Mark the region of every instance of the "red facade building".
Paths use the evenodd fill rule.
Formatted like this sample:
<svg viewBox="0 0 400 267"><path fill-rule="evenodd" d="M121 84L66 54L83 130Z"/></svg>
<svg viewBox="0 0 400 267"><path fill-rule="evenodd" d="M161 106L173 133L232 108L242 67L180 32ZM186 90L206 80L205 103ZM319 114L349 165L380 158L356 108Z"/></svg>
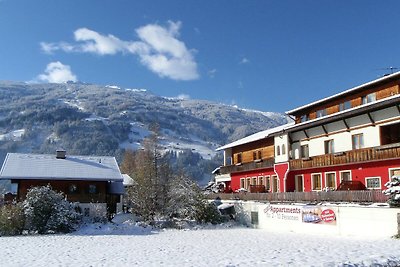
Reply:
<svg viewBox="0 0 400 267"><path fill-rule="evenodd" d="M224 176L224 182L234 191L242 188L248 190L264 188L265 192L302 192L328 190L336 190L341 186L347 189L371 189L382 190L391 176L400 174L400 72L398 72L286 112L294 121L285 125L263 131L218 148L224 152L224 165L220 167L220 175ZM231 181L226 181L228 175Z"/></svg>

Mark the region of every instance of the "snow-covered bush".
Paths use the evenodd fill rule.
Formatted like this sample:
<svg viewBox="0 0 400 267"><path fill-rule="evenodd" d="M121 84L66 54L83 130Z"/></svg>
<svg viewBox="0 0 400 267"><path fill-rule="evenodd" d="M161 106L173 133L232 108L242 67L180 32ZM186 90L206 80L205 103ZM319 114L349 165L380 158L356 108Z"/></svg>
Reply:
<svg viewBox="0 0 400 267"><path fill-rule="evenodd" d="M12 204L6 205L0 208L0 235L17 235L22 234L22 233L24 229L25 219L22 207L23 206L19 203L15 204Z"/></svg>
<svg viewBox="0 0 400 267"><path fill-rule="evenodd" d="M384 185L389 189L383 190L383 192L384 194L389 196L389 198L388 202L390 206L395 207L400 207L400 176L393 176L391 180Z"/></svg>
<svg viewBox="0 0 400 267"><path fill-rule="evenodd" d="M52 190L51 185L35 187L29 190L23 203L23 208L26 219L26 226L27 230L37 232L41 234L48 233L70 232L76 227L82 215L75 211L74 205L65 200L63 195Z"/></svg>
<svg viewBox="0 0 400 267"><path fill-rule="evenodd" d="M224 222L224 218L221 214L214 202L209 203L205 201L201 201L196 207L196 211L195 218L197 222L202 223L207 223L218 224Z"/></svg>
<svg viewBox="0 0 400 267"><path fill-rule="evenodd" d="M181 174L176 176L169 184L168 188L167 199L165 214L170 218L176 218L194 220L197 212L197 207L204 199L203 195L199 187L195 182L185 175Z"/></svg>

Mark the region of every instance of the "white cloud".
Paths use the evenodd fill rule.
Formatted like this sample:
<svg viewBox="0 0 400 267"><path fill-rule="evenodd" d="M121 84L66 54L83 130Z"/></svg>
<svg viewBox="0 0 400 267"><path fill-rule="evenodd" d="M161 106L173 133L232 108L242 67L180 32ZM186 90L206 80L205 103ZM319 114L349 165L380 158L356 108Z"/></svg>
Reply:
<svg viewBox="0 0 400 267"><path fill-rule="evenodd" d="M177 99L184 100L189 100L190 98L190 96L186 94L181 94L177 96Z"/></svg>
<svg viewBox="0 0 400 267"><path fill-rule="evenodd" d="M240 62L240 64L246 64L250 62L248 58L244 57L243 57Z"/></svg>
<svg viewBox="0 0 400 267"><path fill-rule="evenodd" d="M66 52L72 52L91 53L101 55L113 55L119 53L130 53L138 56L142 64L161 77L165 77L176 80L193 80L199 78L197 66L193 55L194 51L187 48L184 42L178 40L181 22L176 22L168 21L168 27L163 27L156 24L149 24L135 30L139 39L138 41L123 41L113 35L104 35L86 28L80 28L74 32L74 36L77 43L71 44L63 42L53 43L48 43L44 42L40 43L42 51L46 53L53 53L58 50Z"/></svg>
<svg viewBox="0 0 400 267"><path fill-rule="evenodd" d="M207 72L207 73L210 78L214 78L216 73L217 73L217 70L216 69L212 69Z"/></svg>
<svg viewBox="0 0 400 267"><path fill-rule="evenodd" d="M72 72L70 66L62 64L61 62L57 61L56 62L52 62L48 64L43 74L38 75L37 77L37 81L53 83L64 83L68 81L72 81L76 82L77 81L77 77Z"/></svg>

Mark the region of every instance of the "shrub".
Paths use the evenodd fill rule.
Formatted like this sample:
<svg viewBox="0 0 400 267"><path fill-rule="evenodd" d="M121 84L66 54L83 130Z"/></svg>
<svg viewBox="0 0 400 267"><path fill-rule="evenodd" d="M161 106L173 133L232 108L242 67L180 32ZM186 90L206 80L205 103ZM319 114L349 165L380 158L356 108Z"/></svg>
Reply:
<svg viewBox="0 0 400 267"><path fill-rule="evenodd" d="M195 218L197 222L202 223L207 223L218 224L223 222L224 220L216 205L213 203L204 202L200 202L197 206L196 209L196 213Z"/></svg>
<svg viewBox="0 0 400 267"><path fill-rule="evenodd" d="M391 207L400 207L400 176L393 176L391 180L384 185L389 189L383 190L383 194L384 193L389 196L388 202Z"/></svg>
<svg viewBox="0 0 400 267"><path fill-rule="evenodd" d="M0 235L18 235L23 233L25 220L23 211L22 206L19 202L18 204L12 204L6 205L0 208Z"/></svg>
<svg viewBox="0 0 400 267"><path fill-rule="evenodd" d="M26 229L32 231L40 233L38 234L49 233L58 233L60 232L65 233L74 230L80 220L81 216L75 209L73 205L64 199L63 195L52 190L51 185L46 186L35 187L29 190L23 204L23 208L26 219Z"/></svg>

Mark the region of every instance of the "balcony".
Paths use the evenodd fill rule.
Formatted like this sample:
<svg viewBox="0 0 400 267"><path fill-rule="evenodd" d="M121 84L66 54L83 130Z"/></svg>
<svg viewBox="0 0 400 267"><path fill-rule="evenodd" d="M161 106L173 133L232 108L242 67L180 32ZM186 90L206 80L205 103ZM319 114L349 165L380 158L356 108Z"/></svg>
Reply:
<svg viewBox="0 0 400 267"><path fill-rule="evenodd" d="M313 168L331 166L366 162L383 160L400 158L400 143L394 143L396 144L391 144L377 147L360 149L356 150L324 155L316 156L310 158L304 159L300 159L290 160L290 169L295 170Z"/></svg>
<svg viewBox="0 0 400 267"><path fill-rule="evenodd" d="M269 168L274 166L274 158L268 158L266 159L262 159L262 160L244 163L237 164L235 165L221 166L220 169L220 173L223 174L227 174L231 173L247 171L264 168Z"/></svg>
<svg viewBox="0 0 400 267"><path fill-rule="evenodd" d="M218 197L222 200L242 200L257 201L273 203L309 203L332 202L336 203L340 202L361 203L385 203L388 201L388 197L380 190L367 190L355 191L348 190L344 191L331 191L325 192L321 191L315 192L290 192L268 193L232 193L228 194L226 193L210 194L206 196L208 199L213 200Z"/></svg>

